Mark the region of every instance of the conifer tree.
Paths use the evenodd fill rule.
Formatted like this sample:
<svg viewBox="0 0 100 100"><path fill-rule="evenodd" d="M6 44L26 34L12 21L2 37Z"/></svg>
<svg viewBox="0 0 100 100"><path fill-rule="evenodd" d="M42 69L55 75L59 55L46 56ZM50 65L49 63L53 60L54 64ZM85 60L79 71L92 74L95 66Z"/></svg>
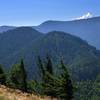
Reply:
<svg viewBox="0 0 100 100"><path fill-rule="evenodd" d="M48 57L47 55L46 60L45 64L44 64L43 64L41 60L39 60L41 67L38 68L42 68L43 71L41 71L43 75L42 86L43 91L42 91L45 95L58 98L60 100L72 100L73 96L73 89L72 82L70 78L70 76L65 65L64 64L62 59L61 61L60 76L55 76L54 72L53 71L53 65L51 60L49 56ZM44 65L45 65L46 66L42 66Z"/></svg>
<svg viewBox="0 0 100 100"><path fill-rule="evenodd" d="M53 74L53 67L52 62L49 56L50 55L47 55L45 65L45 67L48 73L49 72L52 76Z"/></svg>
<svg viewBox="0 0 100 100"><path fill-rule="evenodd" d="M36 82L36 86L35 85L36 91L37 93L43 95L44 94L44 90L43 85L45 78L45 70L44 65L39 55L37 58L37 64L39 72L39 77L40 81L37 82L38 81L34 81Z"/></svg>
<svg viewBox="0 0 100 100"><path fill-rule="evenodd" d="M40 70L40 71L42 74L42 89L41 87L42 90L41 91L43 92L41 93L49 96L54 97L55 93L53 91L53 80L54 82L53 75L53 67L52 62L49 56L47 54L47 56L44 62L45 62L44 64L38 55L38 66Z"/></svg>
<svg viewBox="0 0 100 100"><path fill-rule="evenodd" d="M45 69L45 74L43 84L44 90L44 94L48 95L46 96L51 96L51 98L58 96L57 95L55 89L55 78L53 70L53 64L51 58L47 55L46 59L45 60L45 65L44 63L45 67L44 65Z"/></svg>
<svg viewBox="0 0 100 100"><path fill-rule="evenodd" d="M3 84L3 86L6 82L6 76L4 71L2 67L1 66L0 64L0 84Z"/></svg>
<svg viewBox="0 0 100 100"><path fill-rule="evenodd" d="M25 69L23 60L21 60L21 64L20 65L22 73L22 79L23 77L22 81L23 79L22 83L23 85L22 86L22 90L26 92L27 92L27 75Z"/></svg>
<svg viewBox="0 0 100 100"><path fill-rule="evenodd" d="M27 92L27 79L26 81L27 77L26 72L24 66L23 60L21 60L20 64L15 64L12 68L10 73L10 77L11 83L10 82L11 87L20 89L21 90L25 92Z"/></svg>
<svg viewBox="0 0 100 100"><path fill-rule="evenodd" d="M37 64L39 68L39 73L42 80L43 80L43 79L45 75L45 70L41 59L39 55L37 58Z"/></svg>
<svg viewBox="0 0 100 100"><path fill-rule="evenodd" d="M70 76L66 67L63 62L63 60L61 60L61 66L62 72L60 77L60 81L59 84L60 82L58 89L59 90L58 93L59 97L63 100L72 100L73 98L73 87L72 82L70 78Z"/></svg>

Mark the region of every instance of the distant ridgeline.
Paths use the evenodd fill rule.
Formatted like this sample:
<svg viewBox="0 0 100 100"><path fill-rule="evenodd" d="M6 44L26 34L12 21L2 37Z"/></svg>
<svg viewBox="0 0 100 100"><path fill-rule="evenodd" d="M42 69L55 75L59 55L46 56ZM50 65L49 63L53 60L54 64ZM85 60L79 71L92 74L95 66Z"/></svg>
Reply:
<svg viewBox="0 0 100 100"><path fill-rule="evenodd" d="M0 35L0 64L2 64L3 65L5 69L9 70L12 66L14 64L20 61L21 57L22 58L24 59L26 71L28 72L28 77L29 79L33 78L35 79L39 78L38 73L38 69L36 63L36 58L39 54L42 59L48 54L51 57L54 64L53 66L53 70L56 71L57 71L56 67L59 62L61 57L63 57L65 63L68 67L68 69L71 73L73 79L78 80L84 80L91 79L91 80L95 79L95 78L100 71L100 51L98 50L96 50L96 48L90 45L85 41L75 36L71 35L67 33L57 31L53 31L46 34L41 33L30 27L20 27L10 30L9 30L1 34ZM32 73L34 73L34 77L33 75Z"/></svg>
<svg viewBox="0 0 100 100"><path fill-rule="evenodd" d="M73 35L77 36L83 39L84 40L88 41L88 43L94 46L99 49L100 49L100 38L99 40L100 36L100 17L92 17L94 18L84 19L79 20L67 21L47 21L43 23L38 26L32 27L34 28L41 32L46 33L56 30L57 31L61 31L72 34Z"/></svg>
<svg viewBox="0 0 100 100"><path fill-rule="evenodd" d="M61 31L66 33L70 33L71 34L79 37L83 39L84 40L88 41L89 44L94 46L98 49L100 50L100 44L99 46L100 42L100 38L99 40L100 34L100 17L92 17L94 18L82 19L78 20L66 21L51 21L53 20L46 21L43 23L37 26L33 26L31 27L43 33L47 33L53 31ZM5 32L9 30L15 29L17 27L11 26L0 26L0 33Z"/></svg>

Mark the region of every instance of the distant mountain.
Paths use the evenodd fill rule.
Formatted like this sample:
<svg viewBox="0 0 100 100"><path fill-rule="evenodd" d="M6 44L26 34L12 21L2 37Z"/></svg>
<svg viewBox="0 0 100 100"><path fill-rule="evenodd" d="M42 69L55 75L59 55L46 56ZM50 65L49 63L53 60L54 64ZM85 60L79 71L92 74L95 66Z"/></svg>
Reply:
<svg viewBox="0 0 100 100"><path fill-rule="evenodd" d="M5 31L11 30L17 28L13 26L0 26L0 33L7 32Z"/></svg>
<svg viewBox="0 0 100 100"><path fill-rule="evenodd" d="M43 34L35 30L30 27L20 27L13 30L10 30L6 32L5 32L2 34L0 34L0 63L2 63L7 67L10 65L14 64L18 59L19 56L21 57L23 56L23 52L24 48L25 48L31 44L32 42L33 41L38 38L38 37L42 35ZM12 57L16 57L14 59L13 58L11 62L11 59ZM20 55L17 55L19 53L20 51ZM9 63L6 63L7 62Z"/></svg>
<svg viewBox="0 0 100 100"><path fill-rule="evenodd" d="M67 33L55 31L51 32L47 34L43 34L35 30L30 27L21 27L13 30L8 31L3 34L0 35L0 63L5 66L5 68L9 69L12 65L13 64L19 62L20 58L24 58L25 65L29 76L29 78L32 77L36 78L38 77L37 73L38 69L36 65L36 56L39 55L40 55L43 59L48 52L51 57L52 57L52 61L54 61L55 65L56 66L56 62L59 62L61 56L63 56L64 60L64 61L68 66L68 67L72 74L72 76L79 80L80 79L94 79L96 76L100 71L100 51L96 50L97 49L91 46L86 42L79 38L71 35ZM56 67L53 69L56 70ZM34 72L34 76L32 76L33 74Z"/></svg>
<svg viewBox="0 0 100 100"><path fill-rule="evenodd" d="M73 75L74 76L78 78L76 79L91 79L95 78L95 77L100 71L100 51L96 50L97 49L91 46L86 42L77 37L71 35L66 33L54 31L45 35L33 42L34 43L29 46L30 49L26 49L25 54L27 60L28 57L28 59L32 58L31 55L37 56L35 55L39 54L42 57L46 56L46 53L49 53L51 56L54 63L59 62L61 56L63 56L64 62L70 67L68 67L71 71ZM26 53L28 52L30 53L30 57L29 58L29 54ZM55 68L54 66L54 70L56 70ZM35 57L34 58L35 60Z"/></svg>
<svg viewBox="0 0 100 100"><path fill-rule="evenodd" d="M79 20L67 21L47 21L43 23L38 26L34 27L36 29L41 32L46 33L52 31L61 31L65 32L70 33L73 35L77 36L83 39L84 40L88 41L89 43L90 44L94 46L99 49L100 49L100 17L96 17L92 18Z"/></svg>

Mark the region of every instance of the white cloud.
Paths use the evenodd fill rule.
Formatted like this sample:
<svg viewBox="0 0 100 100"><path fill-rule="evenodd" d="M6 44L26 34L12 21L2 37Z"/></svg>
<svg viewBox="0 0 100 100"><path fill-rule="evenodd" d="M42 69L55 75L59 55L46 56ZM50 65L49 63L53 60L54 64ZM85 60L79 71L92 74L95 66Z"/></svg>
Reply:
<svg viewBox="0 0 100 100"><path fill-rule="evenodd" d="M85 19L92 18L94 16L89 12L80 17L74 19L80 20L81 19Z"/></svg>

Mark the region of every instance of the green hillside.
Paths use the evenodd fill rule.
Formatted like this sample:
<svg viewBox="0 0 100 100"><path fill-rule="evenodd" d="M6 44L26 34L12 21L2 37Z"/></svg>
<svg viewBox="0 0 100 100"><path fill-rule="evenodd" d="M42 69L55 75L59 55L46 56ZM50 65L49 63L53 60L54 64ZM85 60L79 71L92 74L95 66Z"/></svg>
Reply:
<svg viewBox="0 0 100 100"><path fill-rule="evenodd" d="M29 77L30 78L32 78L33 77L31 73L35 72L35 78L38 77L37 71L38 71L36 64L36 56L40 55L42 58L45 57L46 54L49 54L52 58L56 66L56 62L59 62L60 57L63 57L64 61L72 74L73 78L80 80L82 79L84 80L91 79L95 79L96 75L100 72L100 51L96 50L96 48L91 46L85 41L75 36L62 32L60 32L54 31L44 35L41 33L29 27L21 27L10 31L5 32L4 34L0 35L0 62L5 68L9 69L11 66L13 64L17 62L22 58L24 58L25 64ZM56 72L55 66L54 69Z"/></svg>

